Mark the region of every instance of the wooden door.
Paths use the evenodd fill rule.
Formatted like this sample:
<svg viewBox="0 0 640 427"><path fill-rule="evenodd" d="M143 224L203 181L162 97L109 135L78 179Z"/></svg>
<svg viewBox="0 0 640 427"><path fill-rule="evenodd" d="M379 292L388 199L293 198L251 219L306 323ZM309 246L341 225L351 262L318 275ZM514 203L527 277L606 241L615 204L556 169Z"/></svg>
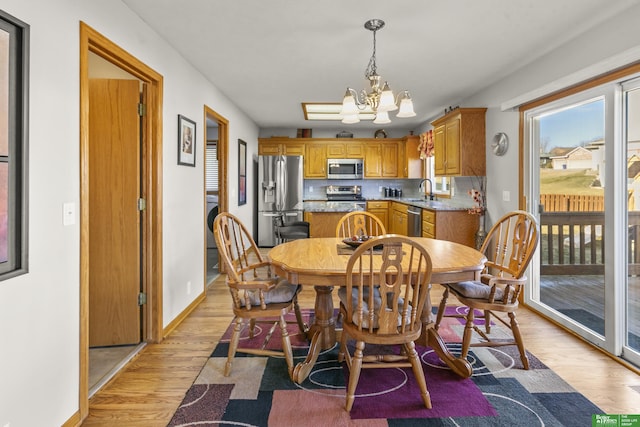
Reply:
<svg viewBox="0 0 640 427"><path fill-rule="evenodd" d="M140 256L140 214L137 206L140 190L140 119L138 113L141 86L137 80L114 80L92 79L90 83L89 124L89 268L89 346L100 346L140 343L140 309L138 303L141 279Z"/></svg>

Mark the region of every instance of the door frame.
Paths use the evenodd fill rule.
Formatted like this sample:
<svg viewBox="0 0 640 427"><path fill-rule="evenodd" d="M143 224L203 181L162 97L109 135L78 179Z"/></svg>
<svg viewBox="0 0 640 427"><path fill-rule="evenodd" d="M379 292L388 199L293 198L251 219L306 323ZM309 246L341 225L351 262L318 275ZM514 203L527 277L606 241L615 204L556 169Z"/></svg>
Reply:
<svg viewBox="0 0 640 427"><path fill-rule="evenodd" d="M215 120L218 124L218 144L217 148L218 164L218 203L219 213L228 212L228 202L227 177L229 144L228 142L229 124L228 120L206 105L204 107L204 118L203 122L207 124L207 117ZM205 272L205 290L207 285L206 274L207 265L206 260L207 245L206 238L206 229L205 232L204 253L205 261L204 266ZM206 198L206 167L203 173L205 200ZM203 151L206 156L206 131L204 135ZM224 274L224 265L219 262L219 272ZM204 216L206 224L207 215L205 202Z"/></svg>
<svg viewBox="0 0 640 427"><path fill-rule="evenodd" d="M142 229L142 287L147 291L147 305L143 307L143 323L142 340L148 342L161 342L163 335L162 296L162 121L163 77L159 74L83 22L80 22L80 205L80 280L79 397L79 416L82 421L88 416L89 406L89 297L89 219L89 93L88 60L89 52L94 53L131 74L146 84L148 90L145 126L141 133L142 163L141 177L142 191L141 197L146 199L146 209L141 213Z"/></svg>

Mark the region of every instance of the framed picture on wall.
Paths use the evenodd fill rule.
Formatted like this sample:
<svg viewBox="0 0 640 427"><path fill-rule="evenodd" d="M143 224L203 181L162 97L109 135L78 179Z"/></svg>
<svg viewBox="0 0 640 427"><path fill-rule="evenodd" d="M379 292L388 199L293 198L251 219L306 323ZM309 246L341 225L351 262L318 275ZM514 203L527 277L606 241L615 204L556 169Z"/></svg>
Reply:
<svg viewBox="0 0 640 427"><path fill-rule="evenodd" d="M238 190L238 204L242 205L246 204L247 198L246 189L246 171L247 157L246 153L247 149L246 142L239 139L238 142L238 169L239 173Z"/></svg>
<svg viewBox="0 0 640 427"><path fill-rule="evenodd" d="M196 123L193 121L181 115L178 115L178 165L183 165L195 167L196 163Z"/></svg>

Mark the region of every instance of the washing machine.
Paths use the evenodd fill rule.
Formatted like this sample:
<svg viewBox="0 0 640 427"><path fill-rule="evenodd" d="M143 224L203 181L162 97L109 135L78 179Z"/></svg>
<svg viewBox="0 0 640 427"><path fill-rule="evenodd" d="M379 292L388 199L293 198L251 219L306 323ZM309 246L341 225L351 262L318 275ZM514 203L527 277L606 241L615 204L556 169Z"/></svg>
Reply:
<svg viewBox="0 0 640 427"><path fill-rule="evenodd" d="M215 248L216 246L214 237L210 225L212 225L214 219L218 212L218 195L207 195L206 197L207 209L206 207L207 217L206 225L207 239L207 248Z"/></svg>

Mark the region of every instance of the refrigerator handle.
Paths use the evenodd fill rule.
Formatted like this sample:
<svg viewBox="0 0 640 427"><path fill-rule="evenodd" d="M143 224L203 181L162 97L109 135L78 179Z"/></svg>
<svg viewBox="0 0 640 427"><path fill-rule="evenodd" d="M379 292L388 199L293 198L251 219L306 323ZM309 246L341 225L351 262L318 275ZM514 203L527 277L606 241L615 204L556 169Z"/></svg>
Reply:
<svg viewBox="0 0 640 427"><path fill-rule="evenodd" d="M281 174L281 210L283 210L290 207L285 206L287 197L288 189L287 166L287 159L284 157L282 157Z"/></svg>
<svg viewBox="0 0 640 427"><path fill-rule="evenodd" d="M276 210L278 211L282 210L282 161L279 155L276 159Z"/></svg>

